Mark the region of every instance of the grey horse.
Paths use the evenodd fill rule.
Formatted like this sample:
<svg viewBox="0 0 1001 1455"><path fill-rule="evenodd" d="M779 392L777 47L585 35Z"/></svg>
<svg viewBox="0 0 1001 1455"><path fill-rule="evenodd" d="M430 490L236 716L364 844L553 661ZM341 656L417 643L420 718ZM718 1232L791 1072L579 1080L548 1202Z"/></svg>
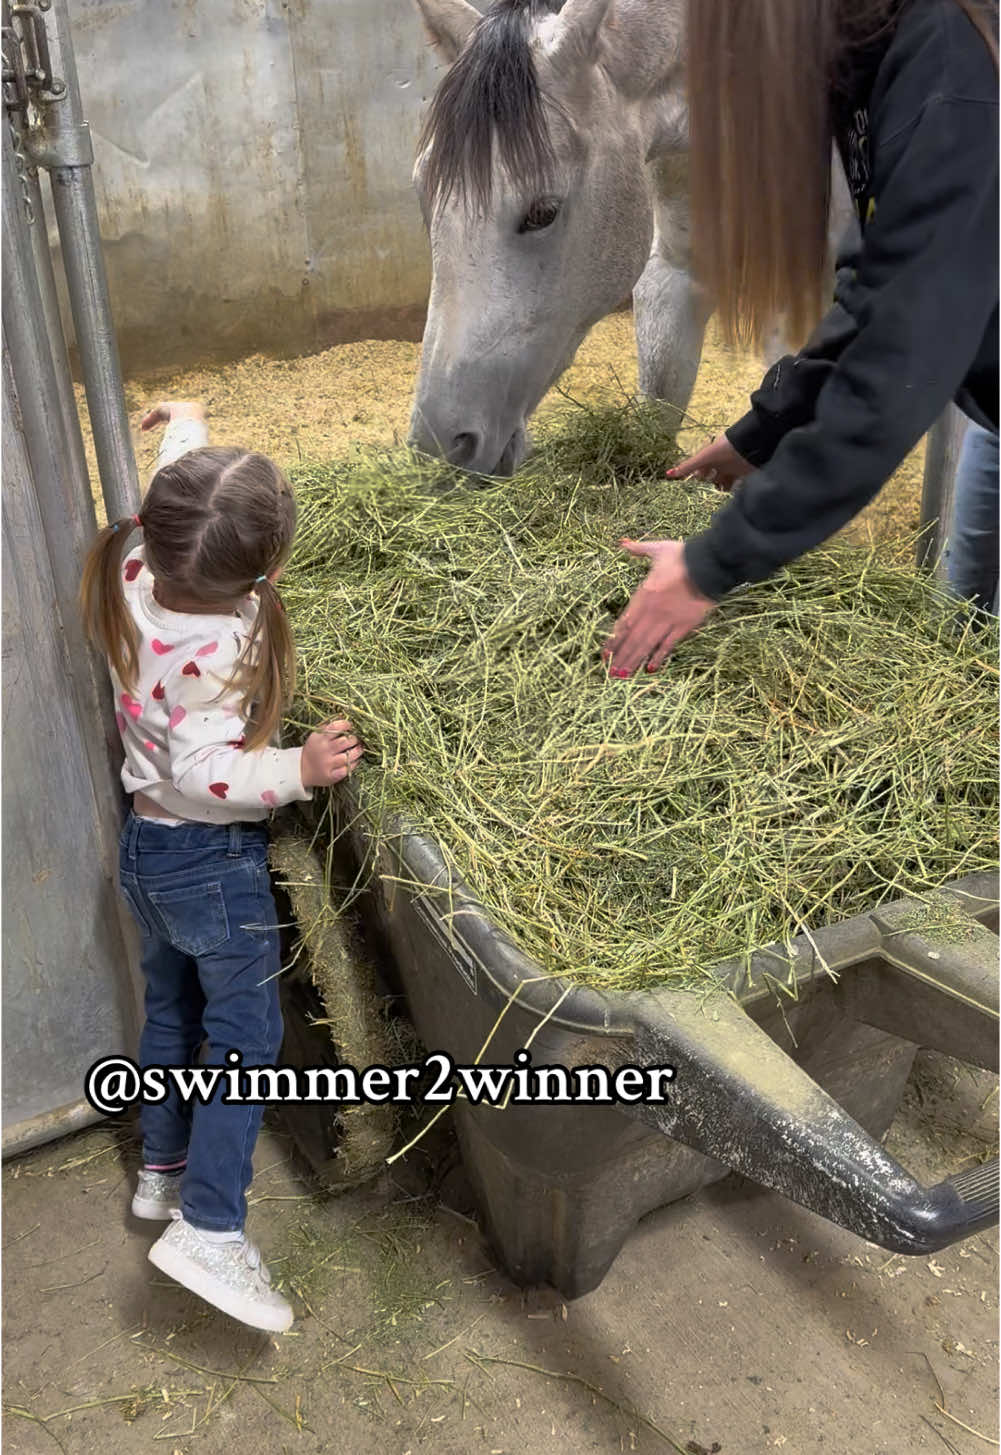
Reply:
<svg viewBox="0 0 1001 1455"><path fill-rule="evenodd" d="M496 0L483 15L465 0L416 0L434 47L451 64L432 102L413 175L431 242L433 280L411 427L413 445L476 473L512 474L526 454L528 419L594 324L633 296L641 392L685 409L695 380L710 303L691 275L686 173L687 131L683 45L684 0Z"/></svg>

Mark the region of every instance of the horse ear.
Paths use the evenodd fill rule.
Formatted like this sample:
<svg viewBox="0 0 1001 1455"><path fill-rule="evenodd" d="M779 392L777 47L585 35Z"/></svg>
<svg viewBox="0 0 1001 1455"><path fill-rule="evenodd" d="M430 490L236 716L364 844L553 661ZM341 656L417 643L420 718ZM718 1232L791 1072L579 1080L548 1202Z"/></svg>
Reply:
<svg viewBox="0 0 1001 1455"><path fill-rule="evenodd" d="M451 63L455 61L474 27L481 18L480 12L466 0L416 0L426 31L433 46L445 60Z"/></svg>
<svg viewBox="0 0 1001 1455"><path fill-rule="evenodd" d="M550 59L555 66L572 66L580 64L592 64L597 58L600 29L610 9L611 0L567 0L560 12L552 32L548 50Z"/></svg>

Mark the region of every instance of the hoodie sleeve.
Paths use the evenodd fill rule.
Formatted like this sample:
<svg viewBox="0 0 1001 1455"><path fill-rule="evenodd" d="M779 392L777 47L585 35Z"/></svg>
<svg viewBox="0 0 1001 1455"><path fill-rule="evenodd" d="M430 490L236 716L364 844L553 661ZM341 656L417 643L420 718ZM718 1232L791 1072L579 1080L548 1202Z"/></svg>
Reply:
<svg viewBox="0 0 1001 1455"><path fill-rule="evenodd" d="M241 711L241 694L226 685L240 653L233 648L226 652L217 644L218 655L210 668L206 657L197 654L164 679L165 706L169 709L168 746L171 779L175 789L190 801L210 805L224 800L229 806L261 812L262 805L273 808L295 801L310 801L313 791L303 786L301 776L301 748L283 749L268 746L245 752L242 743L248 727Z"/></svg>
<svg viewBox="0 0 1001 1455"><path fill-rule="evenodd" d="M697 589L715 600L740 583L759 580L837 532L867 504L960 389L998 306L997 102L932 95L911 124L882 142L877 151L873 191L877 205L849 291L848 308L857 325L820 381L811 415L782 436L766 466L746 478L706 531L685 543L686 566Z"/></svg>
<svg viewBox="0 0 1001 1455"><path fill-rule="evenodd" d="M812 420L820 392L841 354L857 333L858 324L841 300L854 274L860 246L858 231L854 226L838 255L833 305L798 354L784 356L770 367L757 391L751 395L751 410L724 432L734 449L756 469L768 462L786 434Z"/></svg>
<svg viewBox="0 0 1001 1455"><path fill-rule="evenodd" d="M204 419L190 418L182 418L168 422L162 436L156 462L156 469L172 463L191 450L204 447L208 442L207 426Z"/></svg>

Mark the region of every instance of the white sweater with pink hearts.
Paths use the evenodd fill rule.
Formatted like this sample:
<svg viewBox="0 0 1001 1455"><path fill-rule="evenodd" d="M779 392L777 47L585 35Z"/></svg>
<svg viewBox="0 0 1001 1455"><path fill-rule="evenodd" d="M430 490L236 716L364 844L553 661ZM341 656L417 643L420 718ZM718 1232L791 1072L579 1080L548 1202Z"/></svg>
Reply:
<svg viewBox="0 0 1001 1455"><path fill-rule="evenodd" d="M301 750L268 746L247 753L241 746L248 727L240 709L241 693L226 688L254 623L258 602L250 596L233 612L216 616L169 611L153 599L153 579L141 544L123 560L123 590L139 639L138 675L133 692L126 692L112 669L117 719L125 755L121 781L127 793L142 792L176 819L221 824L261 820L278 805L313 797L301 782ZM202 421L182 420L168 426L159 452L158 467L208 442Z"/></svg>

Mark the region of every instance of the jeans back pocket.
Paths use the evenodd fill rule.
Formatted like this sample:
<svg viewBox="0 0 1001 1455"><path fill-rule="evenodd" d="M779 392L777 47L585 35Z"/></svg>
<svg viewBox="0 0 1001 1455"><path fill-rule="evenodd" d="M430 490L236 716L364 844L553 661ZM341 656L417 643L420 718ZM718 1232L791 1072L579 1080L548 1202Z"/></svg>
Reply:
<svg viewBox="0 0 1001 1455"><path fill-rule="evenodd" d="M183 953L196 957L216 949L230 937L230 927L221 883L217 881L169 890L149 890L146 895L163 922L166 935L171 944Z"/></svg>

